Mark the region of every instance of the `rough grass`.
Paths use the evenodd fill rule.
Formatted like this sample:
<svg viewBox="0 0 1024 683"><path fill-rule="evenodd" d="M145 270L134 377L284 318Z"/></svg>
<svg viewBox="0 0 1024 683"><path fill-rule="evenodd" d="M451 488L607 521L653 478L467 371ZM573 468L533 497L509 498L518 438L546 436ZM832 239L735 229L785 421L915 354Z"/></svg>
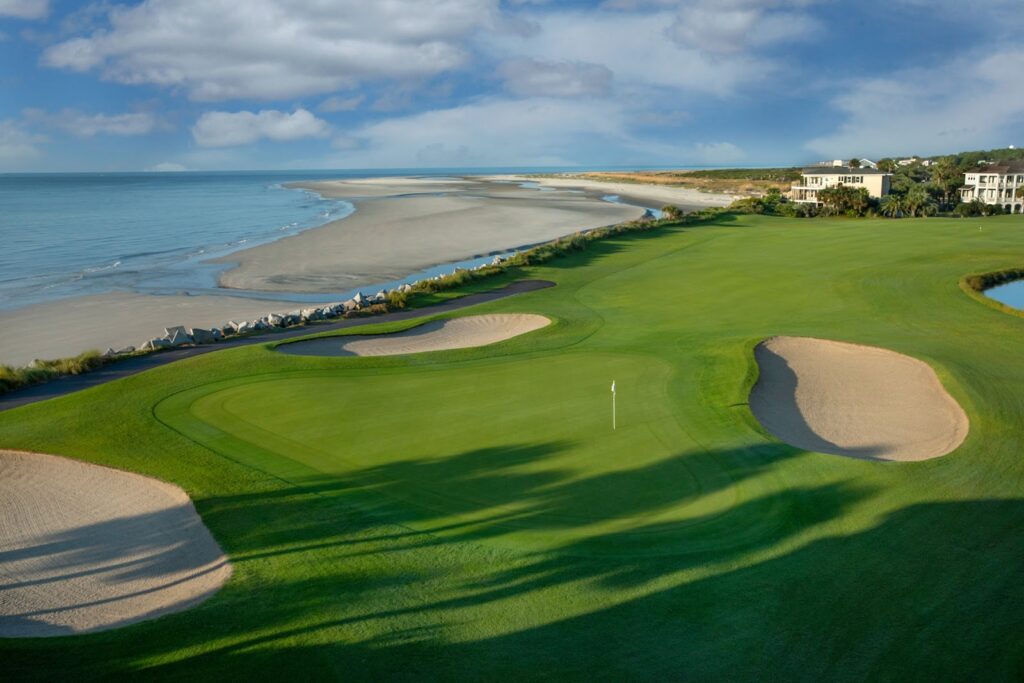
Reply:
<svg viewBox="0 0 1024 683"><path fill-rule="evenodd" d="M48 381L64 375L78 375L99 368L107 362L98 351L90 350L73 357L51 360L37 360L31 366L21 367L16 367L8 365L0 365L0 394L17 389Z"/></svg>
<svg viewBox="0 0 1024 683"><path fill-rule="evenodd" d="M960 286L969 296L982 303L1008 314L1024 317L1024 311L1006 305L985 295L986 290L1024 278L1024 268L1016 267L982 273L965 275L960 281Z"/></svg>
<svg viewBox="0 0 1024 683"><path fill-rule="evenodd" d="M799 169L711 169L705 170L615 172L593 172L582 175L587 178L616 182L669 185L696 189L709 192L721 192L759 196L773 188L783 191L788 191L792 182L800 178Z"/></svg>
<svg viewBox="0 0 1024 683"><path fill-rule="evenodd" d="M715 223L616 235L539 266L520 266L516 272L559 285L463 312L536 312L557 322L534 334L478 349L389 358L309 358L282 355L263 345L207 354L46 403L0 413L0 447L43 450L141 472L183 485L237 569L230 584L195 609L117 631L64 639L0 642L4 674L10 680L326 678L353 680L1019 680L1024 672L1024 463L1023 320L982 305L957 288L962 275L1010 267L1024 248L1024 233L1015 217L989 219L983 234L953 219L850 221L724 215ZM746 404L754 342L775 334L813 336L886 347L928 361L972 419L965 445L944 458L913 464L874 463L804 452L779 443L759 429ZM619 431L610 431L610 380L618 381ZM84 536L58 539L63 553L90 552Z"/></svg>

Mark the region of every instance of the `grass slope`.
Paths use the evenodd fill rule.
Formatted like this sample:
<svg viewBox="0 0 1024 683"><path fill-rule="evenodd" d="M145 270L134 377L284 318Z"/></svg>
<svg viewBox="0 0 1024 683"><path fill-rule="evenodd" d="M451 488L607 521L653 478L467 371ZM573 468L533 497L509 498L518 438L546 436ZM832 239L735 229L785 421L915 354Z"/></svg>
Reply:
<svg viewBox="0 0 1024 683"><path fill-rule="evenodd" d="M526 274L556 281L559 286L466 311L537 312L556 321L548 328L490 347L401 358L303 358L257 346L201 356L68 397L0 414L0 447L42 450L141 472L182 485L236 566L234 578L216 597L193 610L113 632L54 640L0 641L7 676L88 679L141 671L152 678L335 677L350 679L764 679L1020 679L1024 673L1024 368L1024 320L981 305L957 287L963 274L1020 266L1024 258L1024 229L1016 217L965 220L837 221L739 217L714 225L615 238ZM751 350L758 339L775 334L808 335L882 346L928 361L972 419L966 445L944 458L913 464L874 463L808 453L780 444L758 428L745 402L756 373ZM619 387L619 430L610 431L610 380ZM67 552L90 552L83 540L69 539Z"/></svg>

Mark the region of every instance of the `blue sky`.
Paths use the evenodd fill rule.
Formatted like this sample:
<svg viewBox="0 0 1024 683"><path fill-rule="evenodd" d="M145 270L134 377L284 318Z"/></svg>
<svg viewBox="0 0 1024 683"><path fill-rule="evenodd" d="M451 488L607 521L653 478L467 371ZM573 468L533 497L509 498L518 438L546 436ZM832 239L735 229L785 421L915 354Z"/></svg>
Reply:
<svg viewBox="0 0 1024 683"><path fill-rule="evenodd" d="M0 171L351 168L575 165L594 166L748 165L795 164L827 158L940 153L1024 143L1024 7L1019 0L988 0L979 4L937 0L610 0L602 2L522 0L153 0L143 2L0 0Z"/></svg>

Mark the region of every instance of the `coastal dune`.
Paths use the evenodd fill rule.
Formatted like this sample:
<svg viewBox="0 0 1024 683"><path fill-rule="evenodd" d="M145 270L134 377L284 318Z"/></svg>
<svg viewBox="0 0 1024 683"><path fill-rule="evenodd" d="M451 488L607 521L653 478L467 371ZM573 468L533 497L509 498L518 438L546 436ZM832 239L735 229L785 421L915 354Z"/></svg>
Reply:
<svg viewBox="0 0 1024 683"><path fill-rule="evenodd" d="M533 314L484 314L430 322L402 332L390 334L327 337L286 344L277 347L278 351L294 355L319 356L387 356L476 347L500 342L550 325L550 320L544 316Z"/></svg>
<svg viewBox="0 0 1024 683"><path fill-rule="evenodd" d="M0 450L0 608L0 637L35 637L65 635L104 630L186 609L212 596L231 575L232 567L202 522L184 490L151 478L50 455Z"/></svg>
<svg viewBox="0 0 1024 683"><path fill-rule="evenodd" d="M873 460L916 461L942 456L959 447L969 430L967 415L943 387L931 367L916 359L889 350L834 341L797 337L773 337L759 344L754 351L761 375L750 396L750 408L763 427L784 442L807 450Z"/></svg>
<svg viewBox="0 0 1024 683"><path fill-rule="evenodd" d="M624 201L659 208L665 205L674 205L685 211L690 211L713 207L726 207L739 196L722 193L704 192L691 188L649 184L617 182L574 177L570 175L544 176L510 176L493 176L492 179L513 182L530 182L549 190L575 190L598 196L615 195Z"/></svg>

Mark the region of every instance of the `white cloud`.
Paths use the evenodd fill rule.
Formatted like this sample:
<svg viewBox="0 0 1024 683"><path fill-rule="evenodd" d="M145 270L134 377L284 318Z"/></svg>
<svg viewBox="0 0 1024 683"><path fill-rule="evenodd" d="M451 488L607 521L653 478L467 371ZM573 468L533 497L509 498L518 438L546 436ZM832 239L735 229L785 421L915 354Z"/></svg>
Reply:
<svg viewBox="0 0 1024 683"><path fill-rule="evenodd" d="M6 16L21 19L32 20L41 19L47 16L49 12L49 4L48 0L0 0L0 17Z"/></svg>
<svg viewBox="0 0 1024 683"><path fill-rule="evenodd" d="M670 37L669 33L678 16L672 11L629 13L610 11L549 11L532 16L541 29L530 36L492 35L479 48L505 60L515 59L525 54L538 61L553 63L579 63L603 66L613 73L616 83L625 87L641 87L649 90L680 89L725 96L733 94L742 84L761 81L779 70L779 64L763 57L741 53L715 54L681 44Z"/></svg>
<svg viewBox="0 0 1024 683"><path fill-rule="evenodd" d="M930 68L905 70L888 77L858 81L845 86L842 94L831 103L845 118L834 132L808 141L806 148L828 158L845 158L852 155L883 156L906 154L933 154L1013 143L1012 135L1024 129L1024 50L1014 47L988 49L975 58L966 57Z"/></svg>
<svg viewBox="0 0 1024 683"><path fill-rule="evenodd" d="M291 113L274 110L227 112L217 111L204 113L192 128L192 135L197 144L202 147L227 147L250 144L265 139L278 142L299 140L304 138L328 136L330 125L307 110L300 108Z"/></svg>
<svg viewBox="0 0 1024 683"><path fill-rule="evenodd" d="M629 131L630 112L623 103L555 98L534 98L522 99L488 98L460 106L392 118L363 126L334 141L334 146L344 151L326 164L338 167L494 166L567 165L582 163L606 163L610 159L669 161L680 158L680 150L663 141L648 142L634 137Z"/></svg>
<svg viewBox="0 0 1024 683"><path fill-rule="evenodd" d="M329 113L355 110L361 105L365 98L362 94L350 97L333 96L326 99L317 106L318 111Z"/></svg>
<svg viewBox="0 0 1024 683"><path fill-rule="evenodd" d="M746 2L724 7L719 4L705 3L682 7L675 21L669 29L669 34L682 45L719 55L740 53L756 47L807 39L822 31L821 24L807 15L794 12L768 12L762 3Z"/></svg>
<svg viewBox="0 0 1024 683"><path fill-rule="evenodd" d="M715 142L711 143L699 143L694 146L694 156L697 161L710 164L718 165L736 162L744 158L746 154L737 146L728 142Z"/></svg>
<svg viewBox="0 0 1024 683"><path fill-rule="evenodd" d="M46 140L41 136L32 134L27 131L16 121L8 119L0 121L0 166L7 168L17 168L19 164L38 158L41 154L37 144Z"/></svg>
<svg viewBox="0 0 1024 683"><path fill-rule="evenodd" d="M150 172L183 172L188 170L187 167L181 164L173 162L162 162L146 168L145 171Z"/></svg>
<svg viewBox="0 0 1024 683"><path fill-rule="evenodd" d="M38 109L29 109L24 111L25 119L36 124L59 129L79 137L92 137L98 134L104 134L122 136L136 136L148 134L159 125L157 117L150 112L127 113L110 115L104 114L88 114L72 109L66 109L54 115Z"/></svg>
<svg viewBox="0 0 1024 683"><path fill-rule="evenodd" d="M303 0L249 0L242 9L234 0L149 0L133 7L117 6L107 12L110 26L57 44L44 51L43 64L81 72L98 70L106 79L128 84L151 84L185 90L193 100L213 101L240 98L268 100L331 92L351 87L363 79L422 79L463 65L468 57L460 42L468 35L495 20L498 0L390 0L386 2Z"/></svg>
<svg viewBox="0 0 1024 683"><path fill-rule="evenodd" d="M508 60L501 65L498 72L504 81L505 88L516 95L529 96L571 97L604 95L609 92L613 74L606 66L576 62L546 62L525 58Z"/></svg>

